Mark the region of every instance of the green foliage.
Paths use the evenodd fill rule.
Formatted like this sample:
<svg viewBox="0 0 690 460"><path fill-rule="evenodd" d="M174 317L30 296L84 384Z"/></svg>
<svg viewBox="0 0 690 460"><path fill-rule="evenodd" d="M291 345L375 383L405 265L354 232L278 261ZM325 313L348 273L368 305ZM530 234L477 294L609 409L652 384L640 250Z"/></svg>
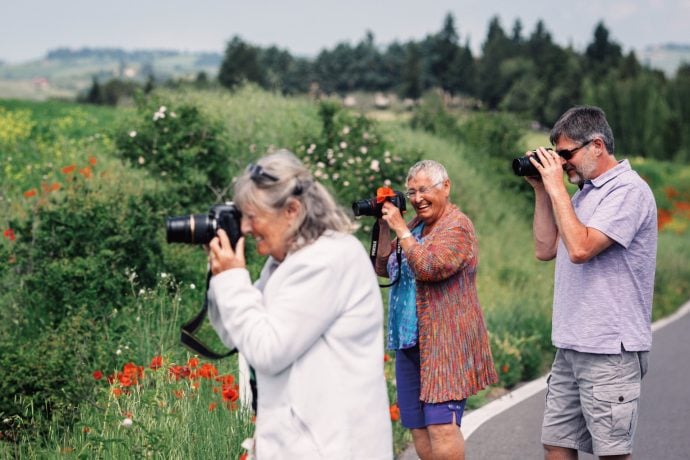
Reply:
<svg viewBox="0 0 690 460"><path fill-rule="evenodd" d="M209 192L223 193L230 185L231 172L227 160L228 152L221 133L222 127L218 121L209 119L200 108L192 104L174 102L163 97L140 98L136 118L115 137L119 155L128 161L132 167L146 170L153 176L165 183L169 190L168 200L185 210L201 203L208 202Z"/></svg>
<svg viewBox="0 0 690 460"><path fill-rule="evenodd" d="M316 178L331 188L342 205L349 207L354 201L375 196L377 188L385 185L390 186L403 184L411 159L401 157L379 132L376 123L363 115L342 110L337 103L330 101L321 102L319 113L324 127L320 138L308 139L296 148L295 152L310 169Z"/></svg>
<svg viewBox="0 0 690 460"><path fill-rule="evenodd" d="M261 83L262 79L261 68L259 64L259 49L243 41L239 36L235 36L227 45L224 58L219 71L218 78L219 82L226 88L233 89L237 86L245 82Z"/></svg>
<svg viewBox="0 0 690 460"><path fill-rule="evenodd" d="M144 285L152 285L160 264L160 218L157 219L155 197L149 194L133 195L107 180L72 177L65 193L53 196L44 203L37 203L32 218L15 224L17 239L16 257L17 261L16 271L21 274L23 281L20 296L28 314L40 325L54 326L73 310L89 308L95 318L101 317L128 292L126 268L136 269Z"/></svg>
<svg viewBox="0 0 690 460"><path fill-rule="evenodd" d="M419 129L445 137L452 136L457 133L458 125L457 120L448 111L445 106L442 96L436 92L427 92L421 102L419 106L415 108L412 119L410 121L412 128Z"/></svg>

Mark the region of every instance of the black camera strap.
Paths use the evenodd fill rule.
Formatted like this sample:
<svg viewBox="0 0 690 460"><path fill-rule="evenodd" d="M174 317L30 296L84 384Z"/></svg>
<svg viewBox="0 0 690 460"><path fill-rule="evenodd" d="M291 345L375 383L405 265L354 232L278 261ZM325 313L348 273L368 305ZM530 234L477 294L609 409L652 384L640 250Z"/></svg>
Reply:
<svg viewBox="0 0 690 460"><path fill-rule="evenodd" d="M181 332L180 339L182 344L200 355L210 359L221 359L237 352L236 348L225 353L217 353L212 350L194 335L199 328L206 317L208 308L208 290L212 273L209 271L207 275L205 300L202 308L196 316L185 324L181 326Z"/></svg>
<svg viewBox="0 0 690 460"><path fill-rule="evenodd" d="M379 240L379 231L380 229L379 224L377 219L373 226L371 239L370 254L370 259L375 267ZM402 253L402 249L399 238L396 244L396 257L398 269L397 274L391 282L387 284L379 284L379 286L383 288L390 287L396 284L399 280L401 275Z"/></svg>
<svg viewBox="0 0 690 460"><path fill-rule="evenodd" d="M208 308L208 292L212 275L210 269L207 275L205 300L202 308L196 316L185 324L181 326L181 332L180 339L182 344L200 355L210 359L222 359L238 352L237 347L225 353L217 353L212 350L199 339L194 334L200 327L207 314ZM252 408L255 413L257 412L258 394L256 379L254 370L250 365L249 369L250 375L249 382L252 395Z"/></svg>

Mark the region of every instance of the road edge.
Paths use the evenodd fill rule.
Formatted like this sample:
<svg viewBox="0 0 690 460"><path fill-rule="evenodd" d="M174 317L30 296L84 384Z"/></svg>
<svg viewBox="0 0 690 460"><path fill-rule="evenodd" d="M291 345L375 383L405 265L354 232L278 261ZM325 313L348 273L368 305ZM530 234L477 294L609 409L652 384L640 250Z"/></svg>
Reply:
<svg viewBox="0 0 690 460"><path fill-rule="evenodd" d="M536 379L521 386L515 390L463 416L462 421L462 433L467 440L475 430L488 420L546 388L547 374ZM680 307L677 311L670 315L657 321L652 324L652 331L655 332L659 330L690 312L690 299Z"/></svg>

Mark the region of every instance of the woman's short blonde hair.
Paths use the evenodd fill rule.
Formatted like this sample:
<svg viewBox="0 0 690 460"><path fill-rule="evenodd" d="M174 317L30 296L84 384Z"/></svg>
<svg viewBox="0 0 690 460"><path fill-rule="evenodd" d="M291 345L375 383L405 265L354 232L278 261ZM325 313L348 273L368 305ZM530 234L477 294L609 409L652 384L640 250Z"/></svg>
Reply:
<svg viewBox="0 0 690 460"><path fill-rule="evenodd" d="M354 228L352 221L324 186L315 180L309 171L293 153L287 150L281 150L263 157L255 164L250 166L244 174L238 178L234 185L234 202L241 210L248 205L268 211L282 211L292 199L300 201L301 205L290 250L294 251L314 241L327 230L348 233L352 232Z"/></svg>

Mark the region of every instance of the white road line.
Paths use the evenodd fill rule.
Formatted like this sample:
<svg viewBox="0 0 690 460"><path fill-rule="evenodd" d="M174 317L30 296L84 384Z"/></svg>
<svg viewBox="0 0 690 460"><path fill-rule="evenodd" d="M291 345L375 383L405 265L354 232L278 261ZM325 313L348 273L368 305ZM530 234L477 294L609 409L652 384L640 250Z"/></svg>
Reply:
<svg viewBox="0 0 690 460"><path fill-rule="evenodd" d="M521 386L517 389L463 416L462 421L462 432L465 439L469 438L472 433L484 423L495 416L539 392L546 388L546 384L547 374L526 384ZM690 312L690 301L688 301L673 314L657 321L652 324L652 331L655 332Z"/></svg>

